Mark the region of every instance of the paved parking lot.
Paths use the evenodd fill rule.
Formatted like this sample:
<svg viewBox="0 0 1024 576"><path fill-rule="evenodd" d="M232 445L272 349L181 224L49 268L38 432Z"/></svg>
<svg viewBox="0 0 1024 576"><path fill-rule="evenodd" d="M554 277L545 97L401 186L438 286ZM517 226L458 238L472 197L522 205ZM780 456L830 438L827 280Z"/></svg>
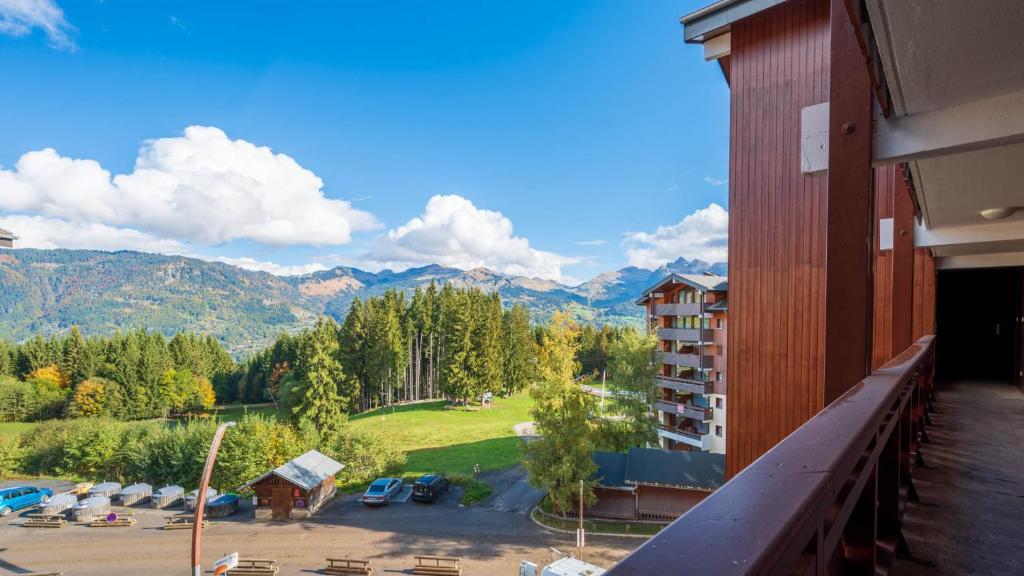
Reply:
<svg viewBox="0 0 1024 576"><path fill-rule="evenodd" d="M259 522L252 520L248 506L233 517L215 523L204 532L203 558L205 567L226 552L239 551L243 557L275 558L284 575L310 574L323 567L323 559L329 556L370 559L377 574L408 574L417 554L434 554L462 556L466 575L517 575L520 559L544 564L551 559L550 547L572 551L575 536L539 528L527 514L540 494L527 484L521 468L486 475L495 487L495 495L477 507L459 507L459 491L456 487L433 505L408 500L379 508L367 508L353 495L330 502L313 520L298 522ZM68 575L189 575L190 531L162 531L163 518L174 512L134 508L137 525L129 528L95 528L73 525L60 529L30 529L22 527L24 511L0 521L0 574L58 571ZM612 564L641 542L633 538L588 537L587 560L606 566Z"/></svg>

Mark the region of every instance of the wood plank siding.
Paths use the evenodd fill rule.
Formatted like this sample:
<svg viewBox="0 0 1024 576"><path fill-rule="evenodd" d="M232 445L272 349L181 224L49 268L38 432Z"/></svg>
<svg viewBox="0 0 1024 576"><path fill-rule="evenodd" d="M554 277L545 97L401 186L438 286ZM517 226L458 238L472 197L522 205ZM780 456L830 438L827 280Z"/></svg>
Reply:
<svg viewBox="0 0 1024 576"><path fill-rule="evenodd" d="M726 476L731 477L824 407L825 266L826 190L825 176L803 176L800 167L800 109L829 100L830 12L826 0L793 0L733 24L729 78L731 87L730 140L729 302L731 323L728 333L729 396Z"/></svg>

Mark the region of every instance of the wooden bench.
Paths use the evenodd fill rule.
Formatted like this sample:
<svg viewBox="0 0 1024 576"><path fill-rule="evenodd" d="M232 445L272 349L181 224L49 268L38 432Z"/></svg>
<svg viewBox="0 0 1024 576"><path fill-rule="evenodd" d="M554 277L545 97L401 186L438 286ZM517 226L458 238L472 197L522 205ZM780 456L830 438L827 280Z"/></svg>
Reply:
<svg viewBox="0 0 1024 576"><path fill-rule="evenodd" d="M62 515L36 514L29 514L28 519L22 526L33 528L61 528L66 526L67 522Z"/></svg>
<svg viewBox="0 0 1024 576"><path fill-rule="evenodd" d="M280 569L276 564L276 560L266 559L239 559L237 567L227 572L228 576L273 576L278 574Z"/></svg>
<svg viewBox="0 0 1024 576"><path fill-rule="evenodd" d="M165 517L165 522L163 529L167 530L182 529L191 529L194 525L194 516L189 515L185 516L169 516ZM203 528L209 527L209 522L204 519L203 522Z"/></svg>
<svg viewBox="0 0 1024 576"><path fill-rule="evenodd" d="M107 521L105 517L100 517L95 519L88 524L91 527L129 527L136 524L136 519L130 516L126 517L119 514L117 519L112 522Z"/></svg>
<svg viewBox="0 0 1024 576"><path fill-rule="evenodd" d="M416 565L413 569L413 574L433 576L461 576L462 572L461 562L461 558L433 556L415 556L416 561Z"/></svg>
<svg viewBox="0 0 1024 576"><path fill-rule="evenodd" d="M370 566L370 561L350 559L341 559L327 558L328 565L323 571L324 574L335 575L349 575L372 576L372 569Z"/></svg>

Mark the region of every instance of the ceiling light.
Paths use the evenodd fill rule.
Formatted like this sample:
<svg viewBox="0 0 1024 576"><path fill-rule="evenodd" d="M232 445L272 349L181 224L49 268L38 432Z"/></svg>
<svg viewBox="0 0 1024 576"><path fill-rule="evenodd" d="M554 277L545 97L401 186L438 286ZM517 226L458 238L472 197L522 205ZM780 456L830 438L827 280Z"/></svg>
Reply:
<svg viewBox="0 0 1024 576"><path fill-rule="evenodd" d="M1019 207L1002 207L998 208L994 208L983 210L980 213L983 218L993 220L1004 219L1013 215L1021 208Z"/></svg>

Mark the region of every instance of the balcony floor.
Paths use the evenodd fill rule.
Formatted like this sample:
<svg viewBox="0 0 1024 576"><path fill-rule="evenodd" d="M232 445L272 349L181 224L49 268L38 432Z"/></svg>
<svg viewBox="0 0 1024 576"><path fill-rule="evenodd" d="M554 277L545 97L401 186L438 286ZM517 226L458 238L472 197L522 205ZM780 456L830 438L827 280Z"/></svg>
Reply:
<svg viewBox="0 0 1024 576"><path fill-rule="evenodd" d="M904 531L911 550L917 557L935 562L933 569L907 561L898 561L893 570L895 574L919 574L980 575L1021 574L1024 569L1024 549L1019 533L1024 525L1024 396L1018 388L1005 384L982 382L954 382L937 384L935 410L928 431L930 442L921 447L927 468L915 467L914 478L921 502L907 504Z"/></svg>

